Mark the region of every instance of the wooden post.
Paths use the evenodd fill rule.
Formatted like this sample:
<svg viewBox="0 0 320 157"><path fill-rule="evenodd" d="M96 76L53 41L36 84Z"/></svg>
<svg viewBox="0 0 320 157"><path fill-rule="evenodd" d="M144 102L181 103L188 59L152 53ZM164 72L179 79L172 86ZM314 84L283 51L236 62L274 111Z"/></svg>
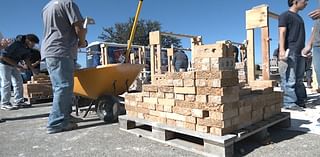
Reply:
<svg viewBox="0 0 320 157"><path fill-rule="evenodd" d="M105 44L101 44L100 46L101 50L101 57L100 55L101 61L101 65L106 65L107 63L106 59L105 58L105 57L107 53L107 46Z"/></svg>
<svg viewBox="0 0 320 157"><path fill-rule="evenodd" d="M155 55L154 49L154 45L151 45L150 48L150 66L151 78L151 82L154 83L155 79L155 57L154 53Z"/></svg>
<svg viewBox="0 0 320 157"><path fill-rule="evenodd" d="M174 50L173 47L167 49L168 64L168 72L174 72L174 68L172 64Z"/></svg>
<svg viewBox="0 0 320 157"><path fill-rule="evenodd" d="M130 63L133 64L139 64L137 63L136 62L135 57L135 53L130 53Z"/></svg>
<svg viewBox="0 0 320 157"><path fill-rule="evenodd" d="M196 53L194 48L196 44L197 45L202 45L202 36L197 36L196 38L192 38L190 39L191 43L191 59L190 63L191 63L190 67L191 69L195 68L191 66L193 66L192 61L194 61L194 58L195 54L193 53Z"/></svg>
<svg viewBox="0 0 320 157"><path fill-rule="evenodd" d="M256 80L255 79L255 75L254 70L255 66L254 55L255 54L254 49L254 29L259 28L261 28L261 37L262 61L262 70L263 68L262 74L263 80L269 80L270 78L270 48L269 27L269 18L273 18L276 19L280 16L274 13L269 11L269 9L268 5L263 4L263 5L258 6L246 11L246 27L247 31L248 47L247 51L248 65L248 82Z"/></svg>
<svg viewBox="0 0 320 157"><path fill-rule="evenodd" d="M157 56L156 54L157 61L156 59L157 67L156 72L157 74L161 74L162 73L161 66L161 57L162 59L161 54L161 46L162 45L158 44L156 49L157 51Z"/></svg>
<svg viewBox="0 0 320 157"><path fill-rule="evenodd" d="M261 31L261 41L262 55L263 59L262 70L263 68L262 72L263 80L269 80L270 78L270 53L269 55L270 50L269 35L269 27L263 27Z"/></svg>
<svg viewBox="0 0 320 157"><path fill-rule="evenodd" d="M255 79L255 55L254 48L255 50L254 45L254 29L248 29L247 32L248 47L247 48L247 64L248 78L248 82L254 81Z"/></svg>

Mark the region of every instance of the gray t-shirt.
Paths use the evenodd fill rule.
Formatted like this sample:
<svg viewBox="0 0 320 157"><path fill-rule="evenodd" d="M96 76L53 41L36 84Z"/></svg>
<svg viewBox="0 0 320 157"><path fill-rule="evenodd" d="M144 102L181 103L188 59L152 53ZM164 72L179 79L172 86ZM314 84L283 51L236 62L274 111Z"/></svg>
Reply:
<svg viewBox="0 0 320 157"><path fill-rule="evenodd" d="M320 47L320 19L316 19L318 20L315 20L314 26L313 30L314 29L315 33L314 36L315 34L314 39L313 46L318 47Z"/></svg>
<svg viewBox="0 0 320 157"><path fill-rule="evenodd" d="M81 14L77 5L71 0L52 0L42 9L42 15L44 27L44 38L41 47L41 54L42 58L53 57L71 57L75 59L77 54L78 42L78 38L74 28L73 24L79 21L83 21L83 18Z"/></svg>

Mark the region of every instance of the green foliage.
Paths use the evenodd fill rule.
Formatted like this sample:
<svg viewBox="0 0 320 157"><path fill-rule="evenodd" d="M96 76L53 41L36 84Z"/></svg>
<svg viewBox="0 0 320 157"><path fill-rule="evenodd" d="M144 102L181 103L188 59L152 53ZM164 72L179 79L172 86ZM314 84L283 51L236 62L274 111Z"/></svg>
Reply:
<svg viewBox="0 0 320 157"><path fill-rule="evenodd" d="M130 37L131 30L134 20L134 18L130 18L127 22L121 23L117 23L113 26L104 28L102 34L97 38L101 39L106 42L113 42L117 43L126 44ZM161 24L157 21L146 20L140 19L138 22L135 37L133 41L133 44L137 45L141 45L145 46L149 45L149 32L161 30ZM180 39L174 37L162 36L162 47L171 47L171 43L175 47L181 47L181 43Z"/></svg>

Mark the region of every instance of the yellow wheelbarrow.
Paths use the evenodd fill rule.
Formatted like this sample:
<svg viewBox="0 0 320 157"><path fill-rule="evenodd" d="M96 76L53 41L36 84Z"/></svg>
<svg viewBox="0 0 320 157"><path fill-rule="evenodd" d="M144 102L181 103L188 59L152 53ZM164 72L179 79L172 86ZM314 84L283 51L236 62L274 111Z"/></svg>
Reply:
<svg viewBox="0 0 320 157"><path fill-rule="evenodd" d="M85 101L90 103L89 107L84 116L85 117L91 109L94 104L98 117L106 122L112 122L117 120L119 112L119 101L116 96L120 95L127 91L142 69L143 69L144 65L140 64L109 64L92 68L82 69L75 71L74 76L74 94L91 101ZM78 99L76 103L76 113L78 110Z"/></svg>

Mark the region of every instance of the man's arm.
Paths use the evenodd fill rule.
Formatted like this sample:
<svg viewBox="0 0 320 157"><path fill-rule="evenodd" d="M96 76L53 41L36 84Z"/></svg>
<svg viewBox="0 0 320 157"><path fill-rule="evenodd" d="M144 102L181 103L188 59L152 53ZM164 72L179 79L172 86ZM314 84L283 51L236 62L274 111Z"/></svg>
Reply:
<svg viewBox="0 0 320 157"><path fill-rule="evenodd" d="M26 65L28 66L33 73L35 75L39 74L38 73L32 65L30 59L29 58L24 60Z"/></svg>
<svg viewBox="0 0 320 157"><path fill-rule="evenodd" d="M31 64L32 67L35 67L39 65L41 61L39 60Z"/></svg>
<svg viewBox="0 0 320 157"><path fill-rule="evenodd" d="M285 48L285 40L287 29L286 27L279 27L279 58L280 60L284 60L286 59L285 52L286 51Z"/></svg>
<svg viewBox="0 0 320 157"><path fill-rule="evenodd" d="M320 17L320 8L317 9L309 13L308 16L310 17L314 20L319 19Z"/></svg>
<svg viewBox="0 0 320 157"><path fill-rule="evenodd" d="M305 47L304 49L303 47L302 54L304 55L308 55L312 48L314 39L315 39L315 32L317 28L315 27L313 27L312 30L311 35ZM310 54L311 56L311 53Z"/></svg>
<svg viewBox="0 0 320 157"><path fill-rule="evenodd" d="M74 23L75 30L79 40L78 46L80 47L78 48L83 48L87 46L86 37L87 29L83 28L83 21L76 21L78 22Z"/></svg>
<svg viewBox="0 0 320 157"><path fill-rule="evenodd" d="M14 67L16 67L20 69L25 69L25 67L19 64L18 64L13 60L7 57L3 56L2 55L2 60Z"/></svg>

